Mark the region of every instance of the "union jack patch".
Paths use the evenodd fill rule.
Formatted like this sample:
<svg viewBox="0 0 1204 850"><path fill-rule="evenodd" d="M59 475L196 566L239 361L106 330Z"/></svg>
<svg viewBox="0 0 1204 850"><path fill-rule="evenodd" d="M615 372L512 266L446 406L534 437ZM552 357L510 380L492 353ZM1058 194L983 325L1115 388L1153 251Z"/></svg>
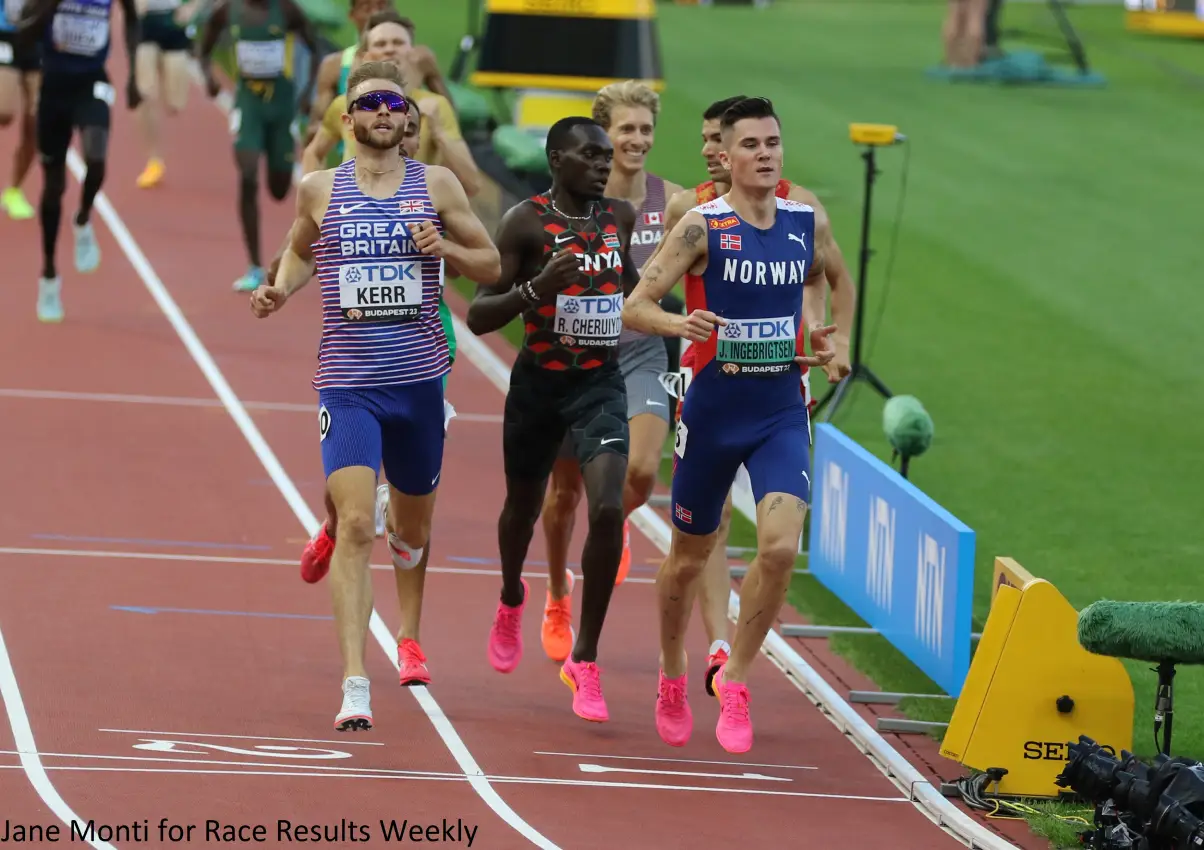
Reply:
<svg viewBox="0 0 1204 850"><path fill-rule="evenodd" d="M692 512L686 509L679 504L675 504L675 516L684 523L688 524L692 524Z"/></svg>
<svg viewBox="0 0 1204 850"><path fill-rule="evenodd" d="M724 250L741 251L741 236L732 234L722 233L719 238L719 247Z"/></svg>
<svg viewBox="0 0 1204 850"><path fill-rule="evenodd" d="M403 200L399 202L399 212L402 214L418 214L424 212L425 208L425 202L421 199L414 200Z"/></svg>

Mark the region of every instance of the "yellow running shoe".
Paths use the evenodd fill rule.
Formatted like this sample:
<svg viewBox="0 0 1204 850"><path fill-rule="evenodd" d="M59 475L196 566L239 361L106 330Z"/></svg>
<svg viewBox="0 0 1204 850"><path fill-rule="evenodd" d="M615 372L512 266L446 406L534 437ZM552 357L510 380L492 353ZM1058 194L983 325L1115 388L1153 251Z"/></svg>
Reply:
<svg viewBox="0 0 1204 850"><path fill-rule="evenodd" d="M11 187L4 190L0 198L0 203L13 220L26 220L34 217L35 210L25 197L20 187Z"/></svg>
<svg viewBox="0 0 1204 850"><path fill-rule="evenodd" d="M165 166L162 160L155 158L151 158L148 162L144 170L137 179L137 186L144 189L156 186L163 178L165 171Z"/></svg>

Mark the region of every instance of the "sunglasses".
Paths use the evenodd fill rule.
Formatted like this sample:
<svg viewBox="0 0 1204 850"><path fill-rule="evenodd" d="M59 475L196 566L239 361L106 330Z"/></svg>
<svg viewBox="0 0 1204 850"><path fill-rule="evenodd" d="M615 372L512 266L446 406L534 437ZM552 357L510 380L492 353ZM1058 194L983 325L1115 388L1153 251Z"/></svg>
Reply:
<svg viewBox="0 0 1204 850"><path fill-rule="evenodd" d="M390 113L407 113L409 109L409 102L404 96L388 91L373 91L364 94L355 99L350 105L349 111L356 111L377 112L382 104L386 104Z"/></svg>

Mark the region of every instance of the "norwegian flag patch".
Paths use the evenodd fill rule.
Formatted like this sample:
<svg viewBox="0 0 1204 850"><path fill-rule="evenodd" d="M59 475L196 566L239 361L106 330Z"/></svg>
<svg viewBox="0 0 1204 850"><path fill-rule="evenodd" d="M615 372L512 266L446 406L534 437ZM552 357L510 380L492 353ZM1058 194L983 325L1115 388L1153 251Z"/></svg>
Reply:
<svg viewBox="0 0 1204 850"><path fill-rule="evenodd" d="M425 202L421 199L415 200L403 200L399 202L399 212L402 214L418 214L425 211Z"/></svg>
<svg viewBox="0 0 1204 850"><path fill-rule="evenodd" d="M722 233L719 238L719 247L724 250L741 251L741 236L732 234Z"/></svg>
<svg viewBox="0 0 1204 850"><path fill-rule="evenodd" d="M675 516L684 523L688 524L692 524L692 512L686 509L679 504L675 504Z"/></svg>

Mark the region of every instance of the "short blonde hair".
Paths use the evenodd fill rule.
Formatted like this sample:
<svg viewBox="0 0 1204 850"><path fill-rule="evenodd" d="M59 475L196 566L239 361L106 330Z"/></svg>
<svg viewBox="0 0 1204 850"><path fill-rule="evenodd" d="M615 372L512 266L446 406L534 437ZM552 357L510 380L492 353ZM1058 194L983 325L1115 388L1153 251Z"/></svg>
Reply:
<svg viewBox="0 0 1204 850"><path fill-rule="evenodd" d="M655 125L659 112L660 104L658 94L647 84L633 80L628 80L622 82L609 84L598 91L593 103L592 118L605 129L609 130L614 108L623 106L647 108L651 113Z"/></svg>

